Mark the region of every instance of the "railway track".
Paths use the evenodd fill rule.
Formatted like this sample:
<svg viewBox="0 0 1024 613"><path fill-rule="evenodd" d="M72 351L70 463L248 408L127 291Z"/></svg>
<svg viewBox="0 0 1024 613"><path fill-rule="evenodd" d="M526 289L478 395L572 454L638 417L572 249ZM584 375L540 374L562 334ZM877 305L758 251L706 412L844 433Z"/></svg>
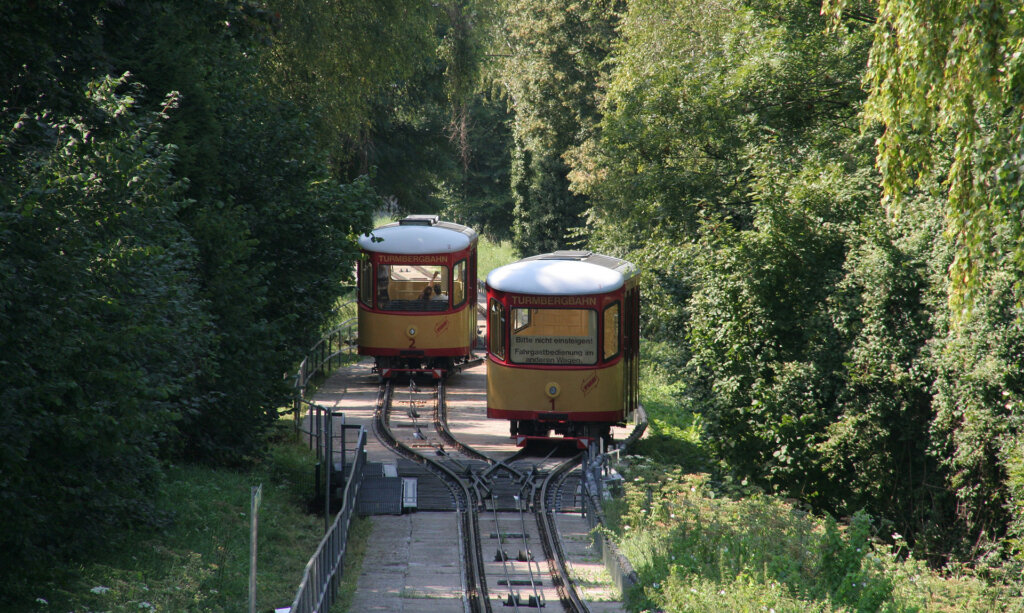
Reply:
<svg viewBox="0 0 1024 613"><path fill-rule="evenodd" d="M418 383L411 379L407 386L388 381L381 384L372 428L380 441L398 454L424 466L448 486L458 518L465 611L469 612L555 610L581 613L590 611L572 581L555 524L555 514L563 508L564 486L579 482L571 476L582 460L583 454L557 446L545 448L530 447L503 461L492 458L459 441L447 428L444 382Z"/></svg>

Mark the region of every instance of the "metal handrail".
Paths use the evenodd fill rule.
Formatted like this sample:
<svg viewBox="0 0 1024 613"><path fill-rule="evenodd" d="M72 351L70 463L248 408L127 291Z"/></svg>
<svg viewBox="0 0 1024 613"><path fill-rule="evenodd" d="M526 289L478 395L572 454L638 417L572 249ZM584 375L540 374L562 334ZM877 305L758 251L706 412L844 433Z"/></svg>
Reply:
<svg viewBox="0 0 1024 613"><path fill-rule="evenodd" d="M345 320L322 336L309 350L299 365L293 377L293 410L296 426L298 425L302 402L306 397L310 381L318 374L328 374L341 365L340 357L344 354L351 354L357 346L358 332L358 316ZM354 304L354 300L343 304L341 308Z"/></svg>
<svg viewBox="0 0 1024 613"><path fill-rule="evenodd" d="M347 545L348 528L356 505L365 457L366 431L360 428L353 461L349 466L347 480L342 497L342 505L313 555L306 564L301 581L290 609L291 613L314 613L327 612L335 598L337 587L343 572L343 566ZM357 344L357 316L343 321L325 334L309 350L293 376L293 409L296 429L300 427L303 404L314 405L306 398L310 381L318 374L328 374L341 365L340 357L345 353L351 354ZM329 500L331 493L324 491L325 500ZM351 301L342 305L342 309L356 301ZM331 471L333 466L324 466L324 470ZM309 432L311 444L315 434ZM311 410L311 419L316 418Z"/></svg>
<svg viewBox="0 0 1024 613"><path fill-rule="evenodd" d="M344 558L347 548L347 538L350 521L354 512L361 483L361 479L354 476L361 475L365 461L364 447L366 442L366 430L361 428L359 433L354 462L352 464L342 498L342 505L333 522L305 567L302 579L290 609L290 613L312 613L327 612L334 601L338 585L343 575Z"/></svg>

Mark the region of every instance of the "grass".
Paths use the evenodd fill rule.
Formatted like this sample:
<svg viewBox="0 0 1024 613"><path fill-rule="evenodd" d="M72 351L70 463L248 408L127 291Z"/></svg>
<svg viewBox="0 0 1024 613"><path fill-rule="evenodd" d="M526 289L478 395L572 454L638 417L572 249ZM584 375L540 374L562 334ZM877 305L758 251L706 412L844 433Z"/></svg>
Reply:
<svg viewBox="0 0 1024 613"><path fill-rule="evenodd" d="M873 611L903 612L920 611L1024 611L1018 585L994 585L965 574L950 576L937 573L912 558L904 559L873 538L873 527L867 515L856 515L848 525L839 525L829 518L812 516L779 499L770 496L722 497L710 486L707 473L687 473L631 455L622 497L607 505L610 533L636 569L640 584L628 596L629 610L700 611Z"/></svg>
<svg viewBox="0 0 1024 613"><path fill-rule="evenodd" d="M700 436L701 424L699 416L687 410L680 410L684 396L682 385L667 371L654 366L654 360L664 348L655 343L646 342L641 345L641 357L645 367L641 369L641 401L648 416L648 428L644 438L635 446L634 453L645 456L663 464L685 466L695 469L704 469L708 463L707 452L703 449Z"/></svg>
<svg viewBox="0 0 1024 613"><path fill-rule="evenodd" d="M506 240L505 241L495 242L485 237L481 237L478 244L478 277L485 280L490 271L503 265L514 262L519 259L514 250L510 241Z"/></svg>
<svg viewBox="0 0 1024 613"><path fill-rule="evenodd" d="M75 565L70 565L39 582L31 603L25 603L24 611L126 612L153 611L247 611L249 566L250 488L262 483L262 501L258 517L257 610L265 612L291 604L305 565L322 536L323 520L304 511L313 487L312 456L305 446L289 440L274 443L267 457L246 473L183 465L171 466L156 506L169 518L164 528L141 530L125 535L124 542Z"/></svg>
<svg viewBox="0 0 1024 613"><path fill-rule="evenodd" d="M712 464L700 440L700 420L687 411L679 384L649 362L661 350L656 345L647 349L642 385L643 400L649 415L649 435L618 468L625 478L620 495L606 505L607 531L636 569L640 584L626 596L629 611L740 611L791 612L818 611L955 612L1024 611L1023 584L988 582L964 569L937 572L906 553L905 544L895 549L882 543L869 516L860 513L842 526L828 517L811 515L785 500L733 486L717 487L706 471Z"/></svg>
<svg viewBox="0 0 1024 613"><path fill-rule="evenodd" d="M338 587L336 600L332 608L342 613L348 611L356 591L358 578L372 530L372 520L366 517L354 516L350 525L344 567L344 573Z"/></svg>

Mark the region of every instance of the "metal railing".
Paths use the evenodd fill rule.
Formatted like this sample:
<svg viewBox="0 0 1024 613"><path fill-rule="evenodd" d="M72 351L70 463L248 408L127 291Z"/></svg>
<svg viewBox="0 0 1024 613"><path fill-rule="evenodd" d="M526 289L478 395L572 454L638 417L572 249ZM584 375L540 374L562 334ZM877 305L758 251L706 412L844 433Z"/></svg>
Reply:
<svg viewBox="0 0 1024 613"><path fill-rule="evenodd" d="M355 447L354 460L348 464L346 472L348 476L341 499L341 507L312 557L307 563L296 595L290 609L290 613L327 613L335 600L338 586L343 575L349 525L355 511L365 459L366 430L360 427ZM325 496L330 500L330 492L325 492Z"/></svg>
<svg viewBox="0 0 1024 613"><path fill-rule="evenodd" d="M301 405L307 394L310 382L318 375L326 375L330 373L341 365L341 356L346 353L351 354L357 346L358 324L358 316L345 320L326 334L315 344L310 349L305 357L300 363L294 378L294 400L293 408L296 424L298 424L301 410ZM342 309L355 304L355 300L342 305Z"/></svg>
<svg viewBox="0 0 1024 613"><path fill-rule="evenodd" d="M631 564L612 539L608 538L604 530L604 520L601 500L608 494L606 474L611 458L618 455L620 449L596 455L589 454L583 464L582 493L582 508L591 533L594 546L600 554L604 565L620 593L624 595L638 583L638 576ZM624 442L622 447L627 448L638 440L646 428L647 417L642 405L633 413L634 429Z"/></svg>
<svg viewBox="0 0 1024 613"><path fill-rule="evenodd" d="M308 406L309 430L304 433L309 436L311 446L316 447L318 472L317 485L319 495L322 475L325 522L329 520L334 488L331 479L344 480L344 488L340 500L340 509L326 530L323 538L305 567L301 581L290 609L291 613L326 613L335 599L338 585L343 574L349 524L356 507L365 457L366 431L359 426L352 454L352 462L346 462L345 429L354 427L341 424L341 437L340 464L336 465L333 457L334 439L333 410L318 405L306 399L311 381L318 375L328 375L342 364L341 355L355 351L357 335L357 317L351 317L334 327L315 344L300 363L294 378L293 411L296 430L301 429L303 406ZM342 309L356 302L343 304Z"/></svg>
<svg viewBox="0 0 1024 613"><path fill-rule="evenodd" d="M583 502L584 514L591 532L594 546L600 553L603 564L609 573L620 594L626 594L628 590L638 583L638 577L630 562L621 552L613 541L607 537L601 529L604 523L599 497L592 495L584 484Z"/></svg>

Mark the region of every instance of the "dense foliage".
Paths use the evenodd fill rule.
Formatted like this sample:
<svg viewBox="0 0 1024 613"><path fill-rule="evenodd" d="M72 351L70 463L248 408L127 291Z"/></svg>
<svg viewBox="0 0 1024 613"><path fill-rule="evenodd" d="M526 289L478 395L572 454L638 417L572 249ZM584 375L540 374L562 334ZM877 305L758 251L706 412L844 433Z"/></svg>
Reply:
<svg viewBox="0 0 1024 613"><path fill-rule="evenodd" d="M213 358L211 339L203 333L210 319L191 271L198 255L184 225L176 219L184 205L184 186L172 178L173 149L160 143L154 129L163 118L135 110L128 96L113 92L123 81L109 79L95 83L87 98L92 104L87 116L54 117L44 113L22 116L3 141L4 151L22 153L3 157L4 205L0 226L2 268L2 325L0 394L3 428L0 490L5 510L0 535L7 563L20 563L60 544L103 538L101 527L120 522L127 516L150 513L145 496L160 471L156 452L170 440L182 407L203 402L198 379L204 362Z"/></svg>
<svg viewBox="0 0 1024 613"><path fill-rule="evenodd" d="M1022 13L1012 1L923 3L906 0L678 0L528 0L180 1L44 0L17 3L0 13L0 418L1 573L111 538L125 522L161 520L151 503L167 459L238 465L262 451L264 431L288 393L285 375L321 328L352 265L354 240L383 201L397 212L438 212L512 243L521 254L583 246L632 258L644 271L644 333L657 341L659 369L673 374L679 411L691 411L720 478L745 482L837 516L869 512L882 539L898 533L929 562L968 561L996 572L1024 564L1024 333L1020 145L1023 124ZM836 593L828 597L855 607L859 601Z"/></svg>
<svg viewBox="0 0 1024 613"><path fill-rule="evenodd" d="M164 461L180 458L235 466L263 452L265 430L291 392L286 377L318 334L352 268L355 233L368 229L378 200L367 179L343 172L341 162L357 157L353 144L374 118L368 104L396 78L411 74L433 47L407 47L408 39L433 40L431 13L415 2L363 3L380 14L320 3L261 4L201 0L131 3L101 0L68 3L54 0L8 6L0 17L0 117L4 126L0 140L0 404L4 426L0 438L0 494L5 508L0 524L4 591L17 590L25 573L62 555L84 556L90 545L112 540L130 523L164 521L152 502L161 485ZM356 79L338 77L349 69L305 64L320 76L282 74L299 53L322 57L350 57L360 70ZM326 25L339 23L366 34L366 38L308 37L295 22L315 9ZM321 97L324 77L334 88Z"/></svg>
<svg viewBox="0 0 1024 613"><path fill-rule="evenodd" d="M505 89L513 115L511 167L511 192L514 205L513 222L513 245L522 255L567 248L584 223L583 217L588 207L586 197L570 192L568 176L570 168L567 158L590 134L597 120L598 88L601 66L610 49L619 12L625 4L619 0L532 0L503 2L504 14L497 54L503 59L497 77Z"/></svg>
<svg viewBox="0 0 1024 613"><path fill-rule="evenodd" d="M945 183L937 193L947 224L947 234L956 247L951 271L954 303L966 294L985 293L990 270L983 270L985 263L1010 264L1024 271L1024 227L1020 215L1024 175L1021 171L1020 139L1024 128L1024 17L1018 3L1005 0L977 3L960 0L927 6L908 0L879 0L868 78L871 95L867 112L886 127L879 140L879 164L887 197L898 208L904 197L918 188L927 187L934 171L940 173ZM831 0L825 5L835 18L857 10L844 0Z"/></svg>
<svg viewBox="0 0 1024 613"><path fill-rule="evenodd" d="M630 1L611 56L599 127L574 158L573 188L590 199L591 246L630 255L645 268L647 335L678 342L675 364L683 405L700 413L706 439L723 473L832 513L848 516L863 508L878 519L882 537L897 531L933 562L984 559L998 567L1020 548L1021 333L1021 269L1014 259L1022 224L1005 213L1020 202L1006 175L992 175L1015 158L995 144L1019 140L1016 81L984 81L986 72L972 74L973 84L946 84L950 78L969 79L960 68L931 71L910 90L899 84L917 78L918 60L938 48L977 55L974 45L948 33L989 40L987 61L999 75L1012 74L1018 53L1010 35L1018 19L1007 3L991 12L920 14L906 2L883 2L877 20L873 3L844 2L823 16L818 5L767 0L695 0L673 3ZM1007 198L990 207L976 200L989 179ZM959 121L955 116L983 98L987 108ZM965 286L976 290L967 309L957 297ZM881 137L881 163L876 173L874 139ZM961 193L969 183L976 199L969 204ZM983 240L992 257L977 256ZM971 122L972 137L956 121Z"/></svg>

